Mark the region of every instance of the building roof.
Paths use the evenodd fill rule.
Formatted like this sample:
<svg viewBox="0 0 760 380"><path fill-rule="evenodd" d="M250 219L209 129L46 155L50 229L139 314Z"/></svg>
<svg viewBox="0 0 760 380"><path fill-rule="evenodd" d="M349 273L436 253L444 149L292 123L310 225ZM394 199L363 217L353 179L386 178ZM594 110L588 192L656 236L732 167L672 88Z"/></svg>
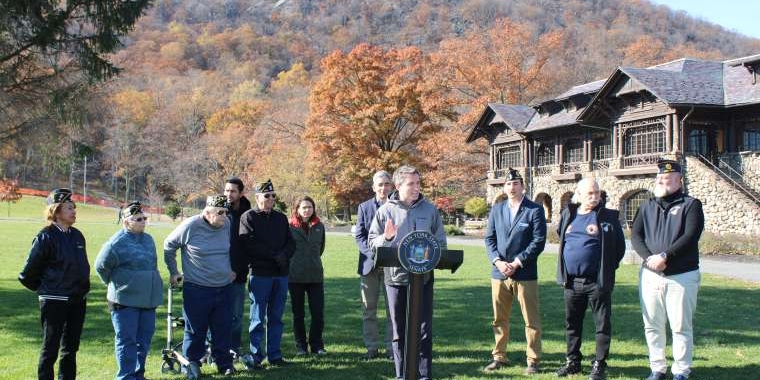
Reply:
<svg viewBox="0 0 760 380"><path fill-rule="evenodd" d="M522 132L531 118L535 111L532 107L521 105L510 105L494 103L489 103L475 126L471 131L466 140L469 143L481 137L486 137L490 142L499 134L504 131L504 128L496 126L498 124L502 125L517 132Z"/></svg>
<svg viewBox="0 0 760 380"><path fill-rule="evenodd" d="M630 80L639 84L642 88L672 107L678 106L732 107L750 104L760 104L760 82L757 77L760 70L760 54L724 61L714 61L688 58L684 58L644 68L618 67L608 78L575 86L555 97L544 101L533 107L497 104L489 104L481 119L468 138L468 143L484 135L475 135L477 129L497 123L502 123L516 132L527 133L554 128L581 124L595 112L594 104L614 91L615 86L622 80ZM534 112L539 108L551 109L556 104L567 105L567 100L582 93L593 97L590 103L577 109L572 108L549 114ZM489 140L494 141L495 135Z"/></svg>

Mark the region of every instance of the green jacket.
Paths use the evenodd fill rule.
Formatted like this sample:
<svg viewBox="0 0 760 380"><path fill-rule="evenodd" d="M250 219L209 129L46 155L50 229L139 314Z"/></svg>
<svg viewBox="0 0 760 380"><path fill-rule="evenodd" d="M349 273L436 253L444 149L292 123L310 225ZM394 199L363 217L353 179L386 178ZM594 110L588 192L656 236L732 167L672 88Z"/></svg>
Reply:
<svg viewBox="0 0 760 380"><path fill-rule="evenodd" d="M324 281L324 272L321 257L325 247L325 229L323 223L319 222L309 228L308 232L290 225L291 231L296 244L295 252L290 261L289 277L288 281L294 283L320 283Z"/></svg>

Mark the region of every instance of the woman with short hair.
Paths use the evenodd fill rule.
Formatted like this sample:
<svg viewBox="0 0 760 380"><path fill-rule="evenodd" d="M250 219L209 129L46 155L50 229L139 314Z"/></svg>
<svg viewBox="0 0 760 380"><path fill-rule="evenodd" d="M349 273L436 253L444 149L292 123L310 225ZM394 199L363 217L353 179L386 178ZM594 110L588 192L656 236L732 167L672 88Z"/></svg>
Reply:
<svg viewBox="0 0 760 380"><path fill-rule="evenodd" d="M308 297L308 301L311 320L308 341L312 353L320 355L326 354L323 338L324 320L324 272L321 257L325 247L325 229L315 211L315 203L312 198L305 196L297 200L293 206L293 211L289 222L291 231L296 244L295 252L290 261L290 267L288 281L288 289L290 294L293 317L293 330L296 343L297 355L306 355L308 351L305 324L305 298Z"/></svg>
<svg viewBox="0 0 760 380"><path fill-rule="evenodd" d="M107 299L115 334L115 353L118 369L115 380L144 380L145 362L155 330L156 309L163 301L163 284L157 266L156 244L150 234L144 232L148 218L143 211L143 205L135 200L123 208L121 220L123 228L114 234L103 246L95 262L95 268L100 278L107 286Z"/></svg>
<svg viewBox="0 0 760 380"><path fill-rule="evenodd" d="M54 376L54 365L58 357L59 347L61 351L61 358L59 362L59 379L76 379L76 354L78 350L86 312L86 297L90 289L89 272L90 268L87 256L85 239L81 232L72 226L76 221L76 204L71 200L72 192L68 189L54 189L47 198L46 218L47 224L34 239L25 265L18 277L20 282L30 290L36 291L38 295L43 333L41 349L38 366L38 379L52 380Z"/></svg>

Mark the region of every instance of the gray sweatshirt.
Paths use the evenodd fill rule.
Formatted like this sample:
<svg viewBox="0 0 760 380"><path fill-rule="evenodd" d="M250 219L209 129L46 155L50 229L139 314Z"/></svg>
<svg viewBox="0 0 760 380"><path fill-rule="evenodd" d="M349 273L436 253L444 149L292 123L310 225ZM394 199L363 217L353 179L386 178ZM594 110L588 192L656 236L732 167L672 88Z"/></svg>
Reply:
<svg viewBox="0 0 760 380"><path fill-rule="evenodd" d="M198 285L210 287L219 287L224 286L232 282L231 274L232 272L229 254L230 240L230 233L229 220L226 220L224 226L215 228L203 219L202 215L196 215L184 221L171 232L164 241L164 258L171 276L181 273L177 270L176 249L181 249L182 268L185 281Z"/></svg>
<svg viewBox="0 0 760 380"><path fill-rule="evenodd" d="M443 226L442 219L438 210L420 194L419 198L410 207L398 200L397 192L389 195L389 200L377 210L369 231L369 246L375 250L379 247L398 247L399 242L408 234L413 231L427 231L432 233L438 241L442 250L447 249L446 235ZM408 272L400 267L393 267L384 269L385 277L385 283L389 285L408 285ZM397 233L393 240L387 242L383 234L388 217L392 219L397 228ZM425 275L425 283L429 280L432 272Z"/></svg>

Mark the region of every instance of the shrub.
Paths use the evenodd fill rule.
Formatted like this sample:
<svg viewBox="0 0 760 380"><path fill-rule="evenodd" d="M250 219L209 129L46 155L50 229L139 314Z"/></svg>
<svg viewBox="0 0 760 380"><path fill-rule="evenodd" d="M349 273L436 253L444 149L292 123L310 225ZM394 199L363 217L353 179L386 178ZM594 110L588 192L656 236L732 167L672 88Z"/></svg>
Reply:
<svg viewBox="0 0 760 380"><path fill-rule="evenodd" d="M703 232L699 244L700 253L705 254L729 254L752 255L760 255L760 249L756 243L756 237L734 234L729 234L719 235L707 232Z"/></svg>
<svg viewBox="0 0 760 380"><path fill-rule="evenodd" d="M488 206L486 200L480 197L472 197L465 202L465 213L466 213L476 218L480 218L486 214L488 210Z"/></svg>
<svg viewBox="0 0 760 380"><path fill-rule="evenodd" d="M462 230L455 225L446 225L445 224L444 229L447 235L452 235L457 236L466 234Z"/></svg>
<svg viewBox="0 0 760 380"><path fill-rule="evenodd" d="M182 208L175 202L170 202L165 205L164 209L164 213L168 216L174 221L179 216L182 211Z"/></svg>

